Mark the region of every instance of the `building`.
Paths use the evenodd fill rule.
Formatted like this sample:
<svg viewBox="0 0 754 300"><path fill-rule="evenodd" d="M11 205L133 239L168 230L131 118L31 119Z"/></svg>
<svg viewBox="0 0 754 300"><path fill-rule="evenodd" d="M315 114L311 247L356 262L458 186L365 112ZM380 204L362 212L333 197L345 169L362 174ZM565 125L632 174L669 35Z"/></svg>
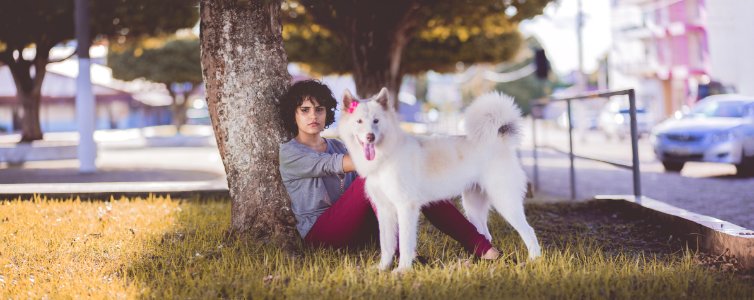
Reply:
<svg viewBox="0 0 754 300"><path fill-rule="evenodd" d="M754 96L754 60L742 55L751 55L754 51L754 38L751 31L754 26L754 18L751 14L754 10L754 1L728 0L714 0L707 3L707 13L710 55L711 59L710 70L711 77L741 94Z"/></svg>
<svg viewBox="0 0 754 300"><path fill-rule="evenodd" d="M708 86L710 82L710 53L708 45L706 0L614 0L612 10L614 43L609 55L610 71L609 75L611 88L635 88L638 101L646 106L650 118L656 121L663 119L686 106L692 106L705 93L700 93L700 87Z"/></svg>
<svg viewBox="0 0 754 300"><path fill-rule="evenodd" d="M172 99L161 84L145 82L125 82L112 79L110 68L97 64L92 64L92 90L96 104L95 129L117 129L134 128L155 125L170 124L172 119L171 105ZM75 105L78 64L74 57L63 62L48 64L47 73L42 84L42 94L40 106L40 124L43 132L76 131L77 126ZM11 132L20 130L19 104L16 95L16 88L7 66L1 66L0 71L0 132Z"/></svg>

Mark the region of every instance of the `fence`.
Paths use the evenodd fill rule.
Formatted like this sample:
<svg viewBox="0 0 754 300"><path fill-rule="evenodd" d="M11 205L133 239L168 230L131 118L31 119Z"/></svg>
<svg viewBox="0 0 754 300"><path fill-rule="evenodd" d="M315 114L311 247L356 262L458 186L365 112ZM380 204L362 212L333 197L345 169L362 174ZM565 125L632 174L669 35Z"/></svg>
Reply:
<svg viewBox="0 0 754 300"><path fill-rule="evenodd" d="M573 120L572 101L580 101L624 95L628 96L629 103L630 133L632 152L632 165L625 165L620 163L608 161L596 158L581 156L579 158L592 160L607 163L615 166L633 169L633 188L635 201L640 202L642 197L641 188L638 149L638 134L637 124L635 94L633 89L625 89L627 90L605 91L601 91L590 93L585 93L573 96L561 98L555 98L544 101L539 101L532 104L532 112L541 111L544 106L550 103L566 101L566 105L568 122L568 134L570 169L570 179L571 199L575 200L576 196L575 175L576 177L574 163L575 155L573 149ZM539 185L538 157L537 152L540 147L537 142L537 117L533 112L533 119L532 129L534 170L533 171L535 190Z"/></svg>

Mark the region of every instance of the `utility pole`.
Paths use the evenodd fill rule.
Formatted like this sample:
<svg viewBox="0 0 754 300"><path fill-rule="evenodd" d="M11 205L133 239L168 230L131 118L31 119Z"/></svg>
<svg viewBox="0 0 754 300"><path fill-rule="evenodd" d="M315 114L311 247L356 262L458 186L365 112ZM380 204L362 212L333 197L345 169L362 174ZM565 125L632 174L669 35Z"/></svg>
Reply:
<svg viewBox="0 0 754 300"><path fill-rule="evenodd" d="M79 71L77 79L76 100L76 113L79 137L78 152L78 157L80 165L79 170L80 173L94 173L96 170L95 162L97 149L93 136L95 124L95 104L91 85L90 62L89 50L90 46L89 9L89 0L75 0L75 26L77 42L77 51Z"/></svg>
<svg viewBox="0 0 754 300"><path fill-rule="evenodd" d="M584 72L583 65L583 38L582 34L583 24L583 19L582 0L577 0L577 15L576 19L577 25L576 27L577 31L578 67L577 86L580 93L586 91L586 87L587 83Z"/></svg>

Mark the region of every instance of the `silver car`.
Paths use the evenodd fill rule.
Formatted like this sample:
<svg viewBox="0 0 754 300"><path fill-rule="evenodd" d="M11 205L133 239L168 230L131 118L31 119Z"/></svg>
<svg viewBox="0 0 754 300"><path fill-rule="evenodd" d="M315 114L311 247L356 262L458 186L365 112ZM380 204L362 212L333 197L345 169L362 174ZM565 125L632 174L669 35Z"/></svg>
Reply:
<svg viewBox="0 0 754 300"><path fill-rule="evenodd" d="M688 113L677 119L669 119L657 125L652 131L650 138L656 156L663 164L667 171L680 171L686 162L692 161L724 163L735 164L738 175L749 176L754 175L754 98L729 94L727 95L714 95L703 99Z"/></svg>

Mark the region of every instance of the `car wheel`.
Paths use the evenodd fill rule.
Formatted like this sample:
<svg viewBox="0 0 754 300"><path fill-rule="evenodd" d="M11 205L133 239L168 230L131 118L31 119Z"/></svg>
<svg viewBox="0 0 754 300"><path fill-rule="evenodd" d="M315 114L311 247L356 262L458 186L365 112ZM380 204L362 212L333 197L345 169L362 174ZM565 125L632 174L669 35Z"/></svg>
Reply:
<svg viewBox="0 0 754 300"><path fill-rule="evenodd" d="M685 163L683 162L671 162L663 161L662 163L666 171L677 172L681 171Z"/></svg>
<svg viewBox="0 0 754 300"><path fill-rule="evenodd" d="M744 157L741 163L740 164L736 164L737 175L743 177L749 177L754 176L754 157Z"/></svg>

